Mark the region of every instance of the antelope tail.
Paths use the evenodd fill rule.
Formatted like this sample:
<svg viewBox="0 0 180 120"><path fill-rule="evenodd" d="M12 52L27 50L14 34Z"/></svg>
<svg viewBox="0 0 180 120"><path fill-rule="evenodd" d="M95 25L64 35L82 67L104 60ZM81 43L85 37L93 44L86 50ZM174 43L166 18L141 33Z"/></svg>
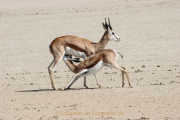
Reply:
<svg viewBox="0 0 180 120"><path fill-rule="evenodd" d="M123 60L123 55L118 51L115 51L120 54L120 55Z"/></svg>

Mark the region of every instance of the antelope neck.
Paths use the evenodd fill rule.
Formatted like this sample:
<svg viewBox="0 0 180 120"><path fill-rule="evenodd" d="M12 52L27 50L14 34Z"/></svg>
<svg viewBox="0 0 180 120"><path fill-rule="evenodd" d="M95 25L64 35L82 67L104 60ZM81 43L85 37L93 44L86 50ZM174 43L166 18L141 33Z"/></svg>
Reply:
<svg viewBox="0 0 180 120"><path fill-rule="evenodd" d="M105 47L109 41L110 37L107 31L105 31L105 32L101 39L98 43L93 43L95 49L95 53L97 53L104 49Z"/></svg>

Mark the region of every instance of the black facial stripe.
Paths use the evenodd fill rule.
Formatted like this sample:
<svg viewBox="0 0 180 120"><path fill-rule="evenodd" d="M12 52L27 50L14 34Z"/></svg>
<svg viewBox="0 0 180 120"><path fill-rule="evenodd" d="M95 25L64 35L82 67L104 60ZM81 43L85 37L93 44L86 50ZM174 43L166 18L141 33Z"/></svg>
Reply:
<svg viewBox="0 0 180 120"><path fill-rule="evenodd" d="M112 33L116 39L118 39L113 31Z"/></svg>

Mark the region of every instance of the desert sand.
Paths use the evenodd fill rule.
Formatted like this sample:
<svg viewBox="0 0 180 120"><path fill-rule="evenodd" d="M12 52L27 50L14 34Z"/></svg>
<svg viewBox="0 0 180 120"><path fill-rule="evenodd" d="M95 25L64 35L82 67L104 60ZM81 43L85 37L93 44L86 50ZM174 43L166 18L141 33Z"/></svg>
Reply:
<svg viewBox="0 0 180 120"><path fill-rule="evenodd" d="M156 120L180 120L180 13L180 0L153 0L149 1L139 0L124 0L120 1L116 0L75 0L33 0L29 1L19 0L1 0L0 3L0 120L57 120L55 119L64 120L135 120L145 119ZM81 78L74 84L70 90L62 91L56 91L52 89L47 68L54 58L49 51L49 44L57 37L68 35L75 35L96 42L100 40L104 32L102 25L104 21L105 17L110 17L112 27L115 33L121 38L120 42L114 42L110 41L105 49L114 49L119 51L124 55L124 59L118 58L117 63L127 68L133 88L128 87L127 78L124 89L122 83L121 71L105 67L96 74L99 82L104 87L100 89L97 85L94 76L87 77L88 90L83 85L83 78ZM55 69L55 79L56 85L60 88L64 87L71 79L73 74L62 60Z"/></svg>

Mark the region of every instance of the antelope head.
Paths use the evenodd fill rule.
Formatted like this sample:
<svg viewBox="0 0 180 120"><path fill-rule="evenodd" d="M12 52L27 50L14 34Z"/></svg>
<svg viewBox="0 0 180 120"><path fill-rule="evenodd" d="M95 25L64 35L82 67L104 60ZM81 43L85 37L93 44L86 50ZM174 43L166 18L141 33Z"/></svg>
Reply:
<svg viewBox="0 0 180 120"><path fill-rule="evenodd" d="M110 41L114 41L119 42L120 41L120 37L117 36L113 30L110 24L110 19L108 18L109 25L106 21L106 17L105 19L105 23L102 23L105 30L107 30L108 34L110 34Z"/></svg>

